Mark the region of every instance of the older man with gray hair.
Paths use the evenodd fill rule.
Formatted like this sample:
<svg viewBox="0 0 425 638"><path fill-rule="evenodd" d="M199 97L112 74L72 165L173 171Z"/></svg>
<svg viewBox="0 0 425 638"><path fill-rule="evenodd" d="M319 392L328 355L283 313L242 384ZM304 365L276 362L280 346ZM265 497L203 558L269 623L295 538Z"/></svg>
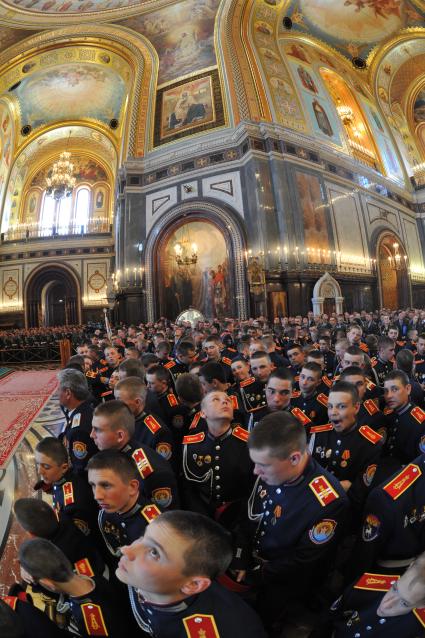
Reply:
<svg viewBox="0 0 425 638"><path fill-rule="evenodd" d="M67 448L74 472L84 472L88 461L98 450L90 436L92 425L93 410L91 402L91 397L85 375L81 372L73 369L65 369L58 372L59 390L58 388L59 401L66 417L65 427L59 436Z"/></svg>

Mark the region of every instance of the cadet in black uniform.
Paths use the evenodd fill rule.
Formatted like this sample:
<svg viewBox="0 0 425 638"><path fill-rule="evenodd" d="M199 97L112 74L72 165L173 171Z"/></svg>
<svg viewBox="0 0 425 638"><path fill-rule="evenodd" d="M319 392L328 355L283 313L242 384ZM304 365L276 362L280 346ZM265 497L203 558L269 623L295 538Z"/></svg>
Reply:
<svg viewBox="0 0 425 638"><path fill-rule="evenodd" d="M34 606L30 602L24 601L14 596L4 596L0 598L0 627L2 636L8 638L64 638L64 632L53 622L48 618L47 614Z"/></svg>
<svg viewBox="0 0 425 638"><path fill-rule="evenodd" d="M65 428L60 436L67 448L72 467L74 472L82 472L91 456L97 452L96 448L90 436L93 411L87 381L83 373L70 369L65 369L58 372L59 387L58 392L60 405L65 409L66 423Z"/></svg>
<svg viewBox="0 0 425 638"><path fill-rule="evenodd" d="M91 539L87 538L73 523L64 517L58 518L54 511L47 502L40 499L30 498L21 498L14 503L14 512L17 520L21 527L33 537L43 538L49 540L63 551L78 573L90 576L103 574L105 567L104 562Z"/></svg>
<svg viewBox="0 0 425 638"><path fill-rule="evenodd" d="M357 423L357 416L360 406L357 388L348 382L340 381L334 385L329 394L328 406L329 424L320 426L314 426L310 428L311 437L309 445L312 455L321 465L338 478L349 498L356 513L360 515L370 486L374 477L380 458L383 444L381 435L376 432L366 425L359 427Z"/></svg>
<svg viewBox="0 0 425 638"><path fill-rule="evenodd" d="M291 398L293 391L293 376L288 369L279 369L271 373L267 382L265 390L266 398L266 407L253 413L249 422L249 430L251 431L264 416L277 411L291 411ZM306 416L298 413L302 412L295 407L295 413L302 417L303 420L308 420Z"/></svg>
<svg viewBox="0 0 425 638"><path fill-rule="evenodd" d="M169 463L162 457L149 447L141 445L134 440L135 424L134 417L126 405L121 401L114 400L98 406L95 410L93 419L92 436L99 451L113 449L121 451L135 461L139 472L139 480L141 492L147 499L152 501L162 509L175 508L179 503L176 479Z"/></svg>
<svg viewBox="0 0 425 638"><path fill-rule="evenodd" d="M294 343L287 349L287 356L291 364L289 369L293 375L296 388L297 389L298 380L299 374L303 365L305 361L306 356L302 346L300 344Z"/></svg>
<svg viewBox="0 0 425 638"><path fill-rule="evenodd" d="M247 446L248 432L240 426L232 426L233 414L232 401L225 392L213 391L204 396L201 406L202 414L207 423L207 430L188 435L183 438L183 474L181 486L181 495L185 508L213 517L230 526L237 512L239 516L241 506L245 504L251 490L253 481L252 467Z"/></svg>
<svg viewBox="0 0 425 638"><path fill-rule="evenodd" d="M39 442L35 449L35 459L38 473L47 485L52 485L53 493L53 506L60 518L64 517L72 521L85 535L89 535L92 530L96 528L96 515L97 508L85 476L78 474L74 474L70 468L66 449L61 441L53 437L46 437Z"/></svg>
<svg viewBox="0 0 425 638"><path fill-rule="evenodd" d="M171 431L163 421L156 414L148 413L145 408L147 388L143 381L136 377L129 377L120 381L115 387L114 392L115 398L124 402L135 417L135 432L134 439L142 445L149 446L168 461L172 461L173 449L173 439Z"/></svg>
<svg viewBox="0 0 425 638"><path fill-rule="evenodd" d="M320 466L308 453L305 428L291 415L283 412L277 412L264 418L250 434L248 445L254 466L254 472L258 477L248 503L248 518L241 528L233 568L238 569L237 580L256 583L259 589L259 604L263 621L270 627L281 620L283 614L294 600L304 601L312 597L326 577L333 554L344 531L349 508L348 498L336 478Z"/></svg>
<svg viewBox="0 0 425 638"><path fill-rule="evenodd" d="M425 556L423 553L399 578L396 574L365 573L333 604L331 613L333 620L331 631L334 630L333 638L359 638L365 636L372 638L418 638L425 635Z"/></svg>
<svg viewBox="0 0 425 638"><path fill-rule="evenodd" d="M379 385L383 386L385 379L394 367L395 345L394 341L390 338L385 336L379 337L378 346L378 355L376 359L372 359L372 365L375 373L378 379Z"/></svg>
<svg viewBox="0 0 425 638"><path fill-rule="evenodd" d="M317 392L322 380L322 372L321 367L316 363L312 362L303 364L299 377L299 391L294 391L291 398L291 404L293 408L299 408L312 424L320 425L328 422L327 413L327 394Z"/></svg>
<svg viewBox="0 0 425 638"><path fill-rule="evenodd" d="M202 362L203 363L213 362L218 363L222 366L225 376L227 382L233 383L234 381L231 369L232 358L222 353L223 345L218 335L210 335L203 341L203 349L206 353L207 359ZM231 354L236 356L236 352Z"/></svg>
<svg viewBox="0 0 425 638"><path fill-rule="evenodd" d="M175 417L184 413L176 395L170 387L171 379L170 373L161 365L155 365L146 374L146 383L148 390L145 409L158 415L175 434L173 421Z"/></svg>
<svg viewBox="0 0 425 638"><path fill-rule="evenodd" d="M334 351L330 349L331 344L331 340L329 336L321 335L318 340L319 350L323 354L324 358L324 369L325 373L328 377L332 377L334 372L336 356Z"/></svg>
<svg viewBox="0 0 425 638"><path fill-rule="evenodd" d="M70 626L76 625L80 636L107 636L111 638L120 638L122 634L122 628L130 617L129 610L117 605L117 599L115 591L104 578L82 576L73 572L71 564L62 551L49 541L42 539L32 539L24 542L19 549L19 560L21 567L21 576L28 582L38 584L49 591L62 594L64 601L68 605L71 616Z"/></svg>
<svg viewBox="0 0 425 638"><path fill-rule="evenodd" d="M354 549L353 558L347 571L349 582L364 572L378 572L383 569L387 573L396 574L409 565L416 556L425 550L425 455L421 455L403 469L395 474L387 481L372 490L367 499L364 510L362 531Z"/></svg>
<svg viewBox="0 0 425 638"><path fill-rule="evenodd" d="M387 421L386 417L377 405L376 400L366 398L367 390L367 377L363 371L355 366L349 366L340 374L340 381L344 381L352 384L356 387L359 394L360 408L357 417L358 426L367 425L382 435L384 443L387 435Z"/></svg>
<svg viewBox="0 0 425 638"><path fill-rule="evenodd" d="M121 581L129 586L130 602L135 619L142 630L156 638L235 638L243 634L244 638L266 638L266 634L256 614L237 596L214 581L228 566L232 553L228 535L217 523L199 514L191 512L174 511L162 514L147 527L144 537L136 543L122 549L122 554L116 574Z"/></svg>
<svg viewBox="0 0 425 638"><path fill-rule="evenodd" d="M250 374L250 366L248 361L242 356L237 356L232 361L231 369L235 379L235 383L230 387L229 394L237 397L238 407L249 417L252 413L265 407L266 406L265 385Z"/></svg>
<svg viewBox="0 0 425 638"><path fill-rule="evenodd" d="M98 519L98 523L106 548L115 561L108 561L116 568L121 546L131 543L143 535L147 524L161 513L157 506L147 501L140 493L137 467L132 459L122 453L115 450L107 450L98 453L91 459L88 468L88 479L93 491L94 497L100 508Z"/></svg>
<svg viewBox="0 0 425 638"><path fill-rule="evenodd" d="M223 392L232 397L233 416L233 420L240 425L244 425L248 420L248 415L239 401L239 397L232 392L232 387L226 380L226 376L222 366L218 363L210 362L205 364L201 367L198 375L202 386L204 395L212 391L216 391Z"/></svg>
<svg viewBox="0 0 425 638"><path fill-rule="evenodd" d="M388 435L385 446L385 455L393 458L401 464L408 463L419 454L425 451L425 411L409 402L411 386L407 375L399 370L393 370L384 381L385 400L388 408L385 412L388 423Z"/></svg>
<svg viewBox="0 0 425 638"><path fill-rule="evenodd" d="M181 341L176 348L176 357L163 365L165 369L167 369L171 376L174 387L179 376L184 373L188 373L190 364L197 358L196 349L194 345L191 341Z"/></svg>

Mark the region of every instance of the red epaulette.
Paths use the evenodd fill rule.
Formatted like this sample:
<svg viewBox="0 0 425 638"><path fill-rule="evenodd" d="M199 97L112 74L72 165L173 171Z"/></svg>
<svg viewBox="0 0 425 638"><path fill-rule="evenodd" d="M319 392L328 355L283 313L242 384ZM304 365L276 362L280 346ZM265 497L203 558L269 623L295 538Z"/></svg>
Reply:
<svg viewBox="0 0 425 638"><path fill-rule="evenodd" d="M192 430L196 428L198 424L201 417L201 413L199 410L195 415L189 427L189 430Z"/></svg>
<svg viewBox="0 0 425 638"><path fill-rule="evenodd" d="M363 437L369 441L374 444L378 443L383 438L382 435L375 431L367 425L364 425L359 428L359 432Z"/></svg>
<svg viewBox="0 0 425 638"><path fill-rule="evenodd" d="M111 390L107 390L109 391L106 391L100 394L100 397L103 398L112 394L113 394L113 391Z"/></svg>
<svg viewBox="0 0 425 638"><path fill-rule="evenodd" d="M291 399L293 398L297 398L301 396L301 391L293 391L291 395Z"/></svg>
<svg viewBox="0 0 425 638"><path fill-rule="evenodd" d="M105 624L102 612L101 607L91 602L84 603L80 606L86 628L87 634L89 636L109 636L109 634Z"/></svg>
<svg viewBox="0 0 425 638"><path fill-rule="evenodd" d="M147 521L149 523L161 514L161 512L157 506L153 504L151 504L146 506L140 511L143 516Z"/></svg>
<svg viewBox="0 0 425 638"><path fill-rule="evenodd" d="M75 563L74 564L75 569L78 574L90 577L94 577L94 573L91 567L89 560L86 558L80 560Z"/></svg>
<svg viewBox="0 0 425 638"><path fill-rule="evenodd" d="M388 415L394 412L393 411L391 408L386 407L385 409L384 407L383 413L384 415Z"/></svg>
<svg viewBox="0 0 425 638"><path fill-rule="evenodd" d="M317 401L326 408L328 405L328 398L324 393L320 393L317 397Z"/></svg>
<svg viewBox="0 0 425 638"><path fill-rule="evenodd" d="M133 452L132 457L136 463L139 472L143 479L145 479L152 474L154 470L151 465L147 458L147 457L142 448L138 448Z"/></svg>
<svg viewBox="0 0 425 638"><path fill-rule="evenodd" d="M407 344L406 343L405 341L396 341L396 345L401 346L399 347L403 347Z"/></svg>
<svg viewBox="0 0 425 638"><path fill-rule="evenodd" d="M366 379L366 383L367 389L372 390L376 388L376 384L371 381L370 379Z"/></svg>
<svg viewBox="0 0 425 638"><path fill-rule="evenodd" d="M235 395L229 395L229 397L232 403L232 406L234 410L238 410L239 408L238 401L238 397Z"/></svg>
<svg viewBox="0 0 425 638"><path fill-rule="evenodd" d="M414 464L409 464L387 484L383 488L392 499L395 500L401 496L422 474L420 468Z"/></svg>
<svg viewBox="0 0 425 638"><path fill-rule="evenodd" d="M296 407L291 410L291 414L299 421L301 425L306 425L313 422L309 419L309 418L300 408Z"/></svg>
<svg viewBox="0 0 425 638"><path fill-rule="evenodd" d="M412 611L422 626L425 627L425 608L414 608Z"/></svg>
<svg viewBox="0 0 425 638"><path fill-rule="evenodd" d="M205 438L205 433L203 432L199 432L199 433L192 435L187 435L183 437L182 443L183 445L202 442Z"/></svg>
<svg viewBox="0 0 425 638"><path fill-rule="evenodd" d="M64 498L64 506L72 505L75 501L73 491L73 486L72 482L68 481L62 486Z"/></svg>
<svg viewBox="0 0 425 638"><path fill-rule="evenodd" d="M235 352L236 354L237 350L236 349L231 347L227 347L227 350L231 352Z"/></svg>
<svg viewBox="0 0 425 638"><path fill-rule="evenodd" d="M417 422L421 424L425 419L425 413L419 406L415 406L410 412L410 414L414 417Z"/></svg>
<svg viewBox="0 0 425 638"><path fill-rule="evenodd" d="M199 614L194 614L183 619L183 622L187 636L187 638L221 638L213 615Z"/></svg>
<svg viewBox="0 0 425 638"><path fill-rule="evenodd" d="M247 443L249 435L249 432L240 426L235 426L232 431L232 435L241 440Z"/></svg>
<svg viewBox="0 0 425 638"><path fill-rule="evenodd" d="M85 374L86 377L88 378L92 378L92 379L97 377L97 373L93 371L88 370Z"/></svg>
<svg viewBox="0 0 425 638"><path fill-rule="evenodd" d="M232 360L230 358L226 357L222 357L221 360L225 364L230 366L232 362Z"/></svg>
<svg viewBox="0 0 425 638"><path fill-rule="evenodd" d="M164 368L169 369L170 369L176 365L176 362L173 360L171 360L163 366Z"/></svg>
<svg viewBox="0 0 425 638"><path fill-rule="evenodd" d="M370 416L371 416L379 412L379 410L375 403L372 399L369 399L365 401L364 400L363 405Z"/></svg>
<svg viewBox="0 0 425 638"><path fill-rule="evenodd" d="M335 500L339 498L339 496L328 480L325 476L322 475L312 480L309 484L310 488L323 507L327 506L329 504Z"/></svg>
<svg viewBox="0 0 425 638"><path fill-rule="evenodd" d="M148 415L144 420L144 423L148 428L153 435L161 429L161 425L160 424L152 415Z"/></svg>
<svg viewBox="0 0 425 638"><path fill-rule="evenodd" d="M327 387L331 388L333 384L333 383L332 379L330 379L325 375L322 376L322 381Z"/></svg>
<svg viewBox="0 0 425 638"><path fill-rule="evenodd" d="M107 371L109 368L109 366L105 366L105 367L99 369L98 372L98 373L102 373Z"/></svg>
<svg viewBox="0 0 425 638"><path fill-rule="evenodd" d="M367 346L367 345L362 342L361 342L359 346L364 352L368 352L369 350Z"/></svg>
<svg viewBox="0 0 425 638"><path fill-rule="evenodd" d="M333 425L330 423L322 425L314 426L313 425L310 429L310 434L317 433L334 430L333 429Z"/></svg>
<svg viewBox="0 0 425 638"><path fill-rule="evenodd" d="M249 385L250 385L256 381L255 377L251 377L241 382L240 383L240 387L243 388Z"/></svg>
<svg viewBox="0 0 425 638"><path fill-rule="evenodd" d="M167 399L171 407L175 407L178 405L178 401L176 397L173 393L171 393L167 395Z"/></svg>
<svg viewBox="0 0 425 638"><path fill-rule="evenodd" d="M17 603L19 599L17 597L5 595L6 596L0 596L0 599L15 611Z"/></svg>
<svg viewBox="0 0 425 638"><path fill-rule="evenodd" d="M384 592L389 591L394 581L399 579L399 575L387 575L371 573L364 573L354 586L355 589L359 589L376 591L380 591Z"/></svg>

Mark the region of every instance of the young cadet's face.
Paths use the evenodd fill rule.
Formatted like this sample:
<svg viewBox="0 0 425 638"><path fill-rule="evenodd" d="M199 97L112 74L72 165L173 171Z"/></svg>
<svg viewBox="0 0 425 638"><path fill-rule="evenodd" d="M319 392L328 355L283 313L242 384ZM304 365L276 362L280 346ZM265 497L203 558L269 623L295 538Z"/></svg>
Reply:
<svg viewBox="0 0 425 638"><path fill-rule="evenodd" d="M249 378L249 363L241 361L235 361L237 362L232 362L231 367L232 372L233 376L236 381L242 381Z"/></svg>
<svg viewBox="0 0 425 638"><path fill-rule="evenodd" d="M100 507L109 513L122 512L126 512L133 504L135 498L139 492L139 484L137 478L125 483L117 473L110 469L90 469L88 472L88 479L89 483L92 488L94 497Z"/></svg>
<svg viewBox="0 0 425 638"><path fill-rule="evenodd" d="M233 419L233 406L230 398L226 393L213 390L207 394L203 401L202 408L202 414L208 421L221 420L229 421Z"/></svg>
<svg viewBox="0 0 425 638"><path fill-rule="evenodd" d="M206 353L209 360L216 361L220 358L220 350L219 345L215 342L205 342L204 346L204 350Z"/></svg>
<svg viewBox="0 0 425 638"><path fill-rule="evenodd" d="M400 408L406 404L409 400L409 396L411 391L411 385L407 384L405 387L399 379L390 380L384 381L384 393L385 401L387 405L390 409L396 410Z"/></svg>
<svg viewBox="0 0 425 638"><path fill-rule="evenodd" d="M67 463L59 465L51 458L46 455L36 451L35 454L35 460L38 473L42 479L45 483L50 484L60 480L68 469L68 465Z"/></svg>
<svg viewBox="0 0 425 638"><path fill-rule="evenodd" d="M121 548L122 556L119 562L116 574L119 580L126 584L138 588L149 601L149 594L162 595L172 595L179 591L189 579L182 574L185 568L185 561L184 557L190 548L190 542L179 536L169 525L160 522L160 517L147 526L144 536L131 544Z"/></svg>
<svg viewBox="0 0 425 638"><path fill-rule="evenodd" d="M350 383L356 387L358 391L360 401L363 401L367 388L365 378L361 375L350 375L345 377L344 376L344 381Z"/></svg>
<svg viewBox="0 0 425 638"><path fill-rule="evenodd" d="M313 393L317 386L319 385L321 378L319 374L313 371L303 368L302 368L300 373L299 382L299 387L301 392L307 396Z"/></svg>
<svg viewBox="0 0 425 638"><path fill-rule="evenodd" d="M250 362L251 370L253 375L257 380L262 382L266 382L270 375L272 371L272 365L266 357L260 357L262 358L251 359Z"/></svg>
<svg viewBox="0 0 425 638"><path fill-rule="evenodd" d="M101 416L93 416L91 436L99 450L116 449L120 449L120 442L118 432L111 429L108 418Z"/></svg>
<svg viewBox="0 0 425 638"><path fill-rule="evenodd" d="M266 392L267 407L272 411L277 411L285 409L289 405L292 392L292 385L291 381L274 377L267 382L265 394Z"/></svg>
<svg viewBox="0 0 425 638"><path fill-rule="evenodd" d="M357 403L353 402L352 396L347 392L335 392L331 391L328 400L328 416L329 420L333 425L336 432L343 432L351 428L355 424L360 405Z"/></svg>
<svg viewBox="0 0 425 638"><path fill-rule="evenodd" d="M378 616L385 617L390 617L408 614L414 608L421 608L425 606L425 590L422 580L415 581L418 574L418 568L413 563L399 579L394 581L391 588L383 597L377 611Z"/></svg>

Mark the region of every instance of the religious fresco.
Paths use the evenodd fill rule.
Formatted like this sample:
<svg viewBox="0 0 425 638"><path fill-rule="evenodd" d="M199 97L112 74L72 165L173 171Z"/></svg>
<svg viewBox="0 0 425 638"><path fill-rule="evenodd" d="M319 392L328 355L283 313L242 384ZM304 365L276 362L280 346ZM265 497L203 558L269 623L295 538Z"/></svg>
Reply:
<svg viewBox="0 0 425 638"><path fill-rule="evenodd" d="M161 130L160 135L162 139L172 135L176 132L195 128L204 124L213 123L215 120L215 111L214 106L211 76L206 76L164 91L162 95Z"/></svg>
<svg viewBox="0 0 425 638"><path fill-rule="evenodd" d="M22 80L15 92L19 105L22 124L30 123L33 128L43 125L52 121L59 121L81 119L81 105L84 105L84 117L98 120L109 126L110 119L119 118L126 92L126 87L124 82L118 74L108 67L92 64L72 63L68 65L55 65L45 70L37 72Z"/></svg>
<svg viewBox="0 0 425 638"><path fill-rule="evenodd" d="M22 0L5 0L4 4L13 7L17 7L30 13L35 12L39 12L47 14L83 14L89 12L100 12L129 7L141 4L141 0L30 0L26 2L22 2Z"/></svg>
<svg viewBox="0 0 425 638"><path fill-rule="evenodd" d="M413 108L413 114L415 123L420 123L425 122L425 89L422 89L418 94L415 101Z"/></svg>
<svg viewBox="0 0 425 638"><path fill-rule="evenodd" d="M191 307L197 308L206 318L231 316L231 311L233 306L228 254L224 238L220 230L214 225L208 222L200 221L193 221L177 228L169 237L165 245L160 251L159 270L158 276L161 314L170 317L175 317L181 312ZM183 256L192 254L192 244L196 244L198 259L196 263L186 266L179 266L176 261L175 245L179 243L183 251Z"/></svg>
<svg viewBox="0 0 425 638"><path fill-rule="evenodd" d="M320 181L317 176L301 171L296 171L295 176L298 192L298 198L304 233L304 243L306 248L325 250L329 250L329 237L326 219L326 202L324 199Z"/></svg>
<svg viewBox="0 0 425 638"><path fill-rule="evenodd" d="M71 161L74 165L73 175L77 178L77 183L88 182L93 184L102 181L107 181L107 175L103 167L99 163L92 159L76 156L72 153L71 157ZM32 180L30 186L40 186L45 189L46 181L46 177L50 176L51 168L51 162L46 166L38 171Z"/></svg>
<svg viewBox="0 0 425 638"><path fill-rule="evenodd" d="M293 22L293 32L308 33L325 42L349 58L359 56L366 58L373 47L405 28L411 26L423 26L425 13L411 0L292 0L284 13L291 17Z"/></svg>
<svg viewBox="0 0 425 638"><path fill-rule="evenodd" d="M146 36L153 44L158 54L159 62L158 85L168 82L192 73L216 65L216 59L214 45L214 29L216 12L219 4L219 0L186 0L145 15L127 19L120 24Z"/></svg>
<svg viewBox="0 0 425 638"><path fill-rule="evenodd" d="M2 102L0 105L0 204L3 202L5 190L13 156L14 134L14 129L13 120L8 105Z"/></svg>

